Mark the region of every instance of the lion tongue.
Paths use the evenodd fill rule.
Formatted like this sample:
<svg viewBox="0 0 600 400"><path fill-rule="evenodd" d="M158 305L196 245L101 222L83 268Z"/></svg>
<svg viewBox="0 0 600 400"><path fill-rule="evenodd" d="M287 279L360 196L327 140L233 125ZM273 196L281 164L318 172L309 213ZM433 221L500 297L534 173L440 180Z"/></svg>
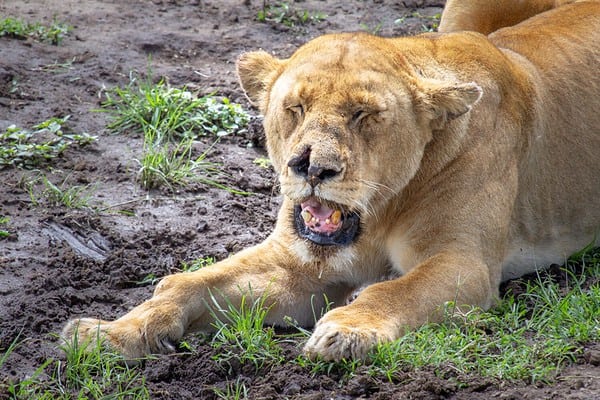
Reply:
<svg viewBox="0 0 600 400"><path fill-rule="evenodd" d="M317 200L311 199L301 204L301 214L306 226L314 232L323 233L332 233L340 229L342 222L342 216L341 211L330 208L318 202Z"/></svg>

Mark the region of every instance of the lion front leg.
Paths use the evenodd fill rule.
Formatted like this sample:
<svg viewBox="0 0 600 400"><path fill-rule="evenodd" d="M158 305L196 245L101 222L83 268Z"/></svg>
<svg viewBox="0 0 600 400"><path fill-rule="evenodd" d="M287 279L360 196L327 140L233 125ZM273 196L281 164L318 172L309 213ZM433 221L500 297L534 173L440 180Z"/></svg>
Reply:
<svg viewBox="0 0 600 400"><path fill-rule="evenodd" d="M98 337L105 341L107 345L130 359L138 358L151 353L166 353L174 350L177 343L185 333L196 330L211 330L214 318L210 308L215 302L222 306L227 302L239 307L243 296L266 297L265 306L269 307L268 323L283 323L283 316L289 316L307 325L307 317L311 315L311 296L318 300L323 298L324 289L317 278L312 279L309 271L302 271L294 256L287 248L268 241L262 244L246 250L221 262L192 273L182 273L165 277L158 285L152 298L132 309L129 313L114 321L105 321L87 318L77 319L68 322L63 331L63 338L68 341L76 337L79 343L88 343ZM334 298L335 293L327 293Z"/></svg>
<svg viewBox="0 0 600 400"><path fill-rule="evenodd" d="M217 266L211 274L202 273L178 274L165 277L157 286L152 298L137 306L119 319L112 321L106 321L89 318L74 319L68 322L63 330L62 336L65 341L76 339L80 345L86 345L99 338L109 347L118 352L128 359L138 358L151 353L168 353L174 351L177 343L188 329L191 320L199 318L207 313L206 304L201 300L207 297L206 275L212 275L217 278L222 267Z"/></svg>
<svg viewBox="0 0 600 400"><path fill-rule="evenodd" d="M479 260L447 254L435 256L420 264L403 277L374 284L363 290L353 302L348 305L331 310L318 322L312 335L306 344L304 350L309 357L322 356L325 360L358 359L365 359L371 349L380 343L392 341L401 337L409 329L418 327L428 322L439 321L443 316L443 307L446 302L452 301L459 305L469 305L487 308L492 304L497 288L493 291L487 266Z"/></svg>
<svg viewBox="0 0 600 400"><path fill-rule="evenodd" d="M120 353L127 359L135 359L151 353L168 353L175 350L175 345L185 332L186 319L181 304L161 296L156 296L131 310L128 314L114 321L107 321L90 318L75 319L68 322L62 332L62 339L67 342L74 340L81 346L93 345L98 338L110 348Z"/></svg>

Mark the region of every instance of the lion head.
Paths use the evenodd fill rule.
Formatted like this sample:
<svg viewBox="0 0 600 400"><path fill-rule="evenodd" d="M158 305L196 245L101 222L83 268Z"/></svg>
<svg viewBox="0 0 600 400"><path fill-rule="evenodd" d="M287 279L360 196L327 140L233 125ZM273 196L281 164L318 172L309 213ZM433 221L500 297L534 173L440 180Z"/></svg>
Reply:
<svg viewBox="0 0 600 400"><path fill-rule="evenodd" d="M468 111L481 95L479 85L429 78L413 67L402 46L402 42L361 33L324 35L302 46L288 59L278 59L262 51L243 54L238 61L238 72L242 86L251 102L257 105L263 115L269 153L281 184L281 192L291 201L294 225L298 235L320 245L347 245L355 241L360 231L368 231L371 224L376 224L386 208L398 201L398 196L420 170L426 148L439 130Z"/></svg>

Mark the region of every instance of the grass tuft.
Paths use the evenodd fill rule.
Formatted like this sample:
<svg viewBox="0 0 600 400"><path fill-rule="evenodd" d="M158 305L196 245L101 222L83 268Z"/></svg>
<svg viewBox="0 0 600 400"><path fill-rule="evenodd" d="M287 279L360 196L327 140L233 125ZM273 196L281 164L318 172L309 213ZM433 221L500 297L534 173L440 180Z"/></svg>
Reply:
<svg viewBox="0 0 600 400"><path fill-rule="evenodd" d="M325 20L327 16L320 12L311 12L304 10L299 10L292 6L287 2L280 2L276 4L267 4L267 1L263 1L262 9L257 14L256 20L263 23L271 22L269 23L281 24L291 28L299 26L318 23Z"/></svg>
<svg viewBox="0 0 600 400"><path fill-rule="evenodd" d="M0 20L0 37L4 36L19 39L23 39L32 38L37 41L46 42L55 45L59 45L67 34L72 30L72 27L60 22L55 19L51 24L47 26L40 23L28 23L16 18L8 17Z"/></svg>
<svg viewBox="0 0 600 400"><path fill-rule="evenodd" d="M79 345L76 338L68 343L63 343L60 347L65 353L66 361L47 359L33 374L20 380L0 383L0 389L6 391L11 399L61 400L78 399L120 399L145 400L151 398L140 370L128 367L123 358L106 350L99 339L92 343ZM0 359L0 368L7 360L13 351L24 342L19 343L17 337Z"/></svg>
<svg viewBox="0 0 600 400"><path fill-rule="evenodd" d="M210 255L205 257L199 258L189 263L183 262L181 268L181 272L194 272L204 268L215 263L216 259Z"/></svg>
<svg viewBox="0 0 600 400"><path fill-rule="evenodd" d="M72 134L65 133L65 128L69 115L62 118L54 117L37 124L31 129L18 128L14 125L8 127L5 132L0 133L0 168L12 166L30 169L39 167L62 155L64 151L74 145L84 146L94 142L97 138L86 133Z"/></svg>
<svg viewBox="0 0 600 400"><path fill-rule="evenodd" d="M248 398L248 390L242 379L239 378L232 382L227 382L226 386L224 390L216 387L212 389L217 398L225 400L240 400Z"/></svg>
<svg viewBox="0 0 600 400"><path fill-rule="evenodd" d="M213 326L216 330L211 343L217 352L212 358L223 366L227 366L231 370L234 362L243 365L251 363L257 371L270 364L277 364L284 361L281 348L278 344L272 327L264 327L264 322L269 308L265 306L266 294L252 301L252 290L242 296L240 306L236 307L230 301L219 296L220 301L211 293L211 314L215 321ZM226 309L221 306L221 302L225 303Z"/></svg>
<svg viewBox="0 0 600 400"><path fill-rule="evenodd" d="M249 121L250 115L238 104L233 103L227 98L218 98L213 95L197 97L185 88L181 89L172 87L162 79L155 85L152 81L152 74L150 70L145 80L132 73L130 77L130 83L124 88L115 88L106 92L106 99L102 104L103 109L112 115L113 120L107 127L116 133L140 133L147 134L151 132L159 142L166 142L184 139L195 139L202 136L211 135L221 136L243 132Z"/></svg>
<svg viewBox="0 0 600 400"><path fill-rule="evenodd" d="M6 216L1 216L0 214L0 228L1 226L0 230L0 239L8 238L11 234L7 229L4 229L4 225L8 225L10 221L10 218Z"/></svg>
<svg viewBox="0 0 600 400"><path fill-rule="evenodd" d="M600 249L589 248L571 258L567 266L561 269L568 281L567 287L562 287L545 274L532 281L523 281L524 293L517 295L507 294L497 307L487 312L474 308L463 310L451 303L446 305L444 322L439 324L428 324L414 331L409 331L401 338L393 342L380 344L371 353L367 368L371 375L384 377L393 383L400 372L413 371L425 367L444 368L448 366L461 374L473 374L505 380L522 380L530 383L541 382L550 382L563 367L580 357L584 343L600 340ZM295 362L315 373L336 373L346 377L351 376L360 365L347 360L337 363L309 360L301 355Z"/></svg>
<svg viewBox="0 0 600 400"><path fill-rule="evenodd" d="M151 77L142 81L132 73L129 85L124 88L116 88L106 92L106 101L102 103L103 110L112 114L113 121L107 126L115 133L142 133L144 140L142 156L137 161L140 166L138 173L139 181L143 188L150 189L166 186L172 190L178 186L184 186L194 181L221 188L236 194L249 194L228 187L217 182L213 177L221 174L218 164L212 163L206 160L210 147L198 156L193 156L195 140L202 136L212 135L218 137L243 132L249 120L249 115L237 104L232 103L226 98L219 100L212 96L198 98L185 89L172 88L163 80L153 85Z"/></svg>

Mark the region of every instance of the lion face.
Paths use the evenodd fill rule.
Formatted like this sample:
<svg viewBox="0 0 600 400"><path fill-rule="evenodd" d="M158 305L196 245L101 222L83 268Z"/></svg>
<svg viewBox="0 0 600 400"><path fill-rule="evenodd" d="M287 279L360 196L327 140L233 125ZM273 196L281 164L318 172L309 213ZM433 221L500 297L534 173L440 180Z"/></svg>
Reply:
<svg viewBox="0 0 600 400"><path fill-rule="evenodd" d="M237 65L242 85L249 97L263 111L268 150L280 180L282 193L293 202L293 220L298 235L320 245L347 245L353 242L360 231L376 221L384 208L403 190L419 169L426 145L433 137L433 122L441 118L448 119L449 111L444 114L439 105L433 103L399 49L385 39L363 34L344 34L321 37L303 46L289 60L278 60L263 52L244 54ZM480 95L480 89L471 83L470 90L476 92L469 104L463 104L460 113L454 112L453 118L465 112Z"/></svg>

